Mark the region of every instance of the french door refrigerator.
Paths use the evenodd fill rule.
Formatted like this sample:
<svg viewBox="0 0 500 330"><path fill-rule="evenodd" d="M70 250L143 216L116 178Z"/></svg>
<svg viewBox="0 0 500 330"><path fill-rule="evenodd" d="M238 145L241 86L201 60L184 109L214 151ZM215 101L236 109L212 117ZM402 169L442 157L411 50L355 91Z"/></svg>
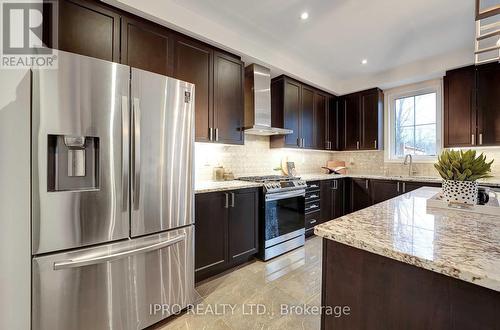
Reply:
<svg viewBox="0 0 500 330"><path fill-rule="evenodd" d="M193 152L194 130L194 86L188 83L114 63L59 51L57 70L32 70L32 329L143 329L194 302ZM162 304L164 313L153 313L154 304Z"/></svg>

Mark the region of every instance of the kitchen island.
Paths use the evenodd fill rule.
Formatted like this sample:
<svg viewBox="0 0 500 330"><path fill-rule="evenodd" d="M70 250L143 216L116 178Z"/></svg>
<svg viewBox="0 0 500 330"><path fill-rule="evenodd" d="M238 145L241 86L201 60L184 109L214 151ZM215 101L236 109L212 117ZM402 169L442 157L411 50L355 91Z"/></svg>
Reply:
<svg viewBox="0 0 500 330"><path fill-rule="evenodd" d="M322 329L500 329L500 217L483 215L461 211L426 208L426 200L439 192L439 188L421 188L411 192L315 227L315 234L323 238L323 261L322 306L349 306L349 315L322 315Z"/></svg>

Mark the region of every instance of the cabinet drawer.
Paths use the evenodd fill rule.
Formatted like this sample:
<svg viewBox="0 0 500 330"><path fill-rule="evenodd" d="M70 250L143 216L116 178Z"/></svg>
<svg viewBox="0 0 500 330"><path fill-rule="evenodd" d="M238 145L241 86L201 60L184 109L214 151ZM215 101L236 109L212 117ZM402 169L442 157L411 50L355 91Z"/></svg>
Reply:
<svg viewBox="0 0 500 330"><path fill-rule="evenodd" d="M307 182L307 185L306 192L319 191L320 189L320 185L319 181L315 181L311 182Z"/></svg>
<svg viewBox="0 0 500 330"><path fill-rule="evenodd" d="M305 199L306 203L309 202L316 201L320 199L320 192L318 191L308 191L307 193L306 191Z"/></svg>
<svg viewBox="0 0 500 330"><path fill-rule="evenodd" d="M313 212L319 211L320 209L320 201L312 201L314 202L309 202L305 203L304 213L307 214Z"/></svg>
<svg viewBox="0 0 500 330"><path fill-rule="evenodd" d="M319 211L315 211L310 213L305 216L305 228L308 229L312 228L317 225L321 223L320 220L320 213Z"/></svg>

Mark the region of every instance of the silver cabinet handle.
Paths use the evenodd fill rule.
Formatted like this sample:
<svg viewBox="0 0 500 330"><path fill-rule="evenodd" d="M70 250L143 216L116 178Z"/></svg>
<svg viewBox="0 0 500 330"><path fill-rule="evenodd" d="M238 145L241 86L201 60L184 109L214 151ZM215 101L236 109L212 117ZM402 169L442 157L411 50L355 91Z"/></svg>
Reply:
<svg viewBox="0 0 500 330"><path fill-rule="evenodd" d="M235 193L233 192L232 191L231 196L232 199L231 206L233 209L235 206Z"/></svg>
<svg viewBox="0 0 500 330"><path fill-rule="evenodd" d="M126 96L122 96L122 102L121 107L122 111L121 116L122 114L122 210L127 212L128 208L129 184L129 153L130 125L129 102L129 98Z"/></svg>
<svg viewBox="0 0 500 330"><path fill-rule="evenodd" d="M365 182L365 186L368 191L369 188L369 182L367 179Z"/></svg>
<svg viewBox="0 0 500 330"><path fill-rule="evenodd" d="M70 268L76 268L84 266L98 264L112 261L151 251L158 250L167 247L185 240L186 236L184 233L169 240L142 247L131 250L124 251L112 254L89 258L76 259L72 260L66 260L54 263L53 269L58 270Z"/></svg>
<svg viewBox="0 0 500 330"><path fill-rule="evenodd" d="M218 134L219 130L218 128L215 128L215 141L218 142L219 138L219 132Z"/></svg>
<svg viewBox="0 0 500 330"><path fill-rule="evenodd" d="M374 143L374 149L377 149L377 140L375 140Z"/></svg>
<svg viewBox="0 0 500 330"><path fill-rule="evenodd" d="M400 182L397 182L397 191L399 194L400 190Z"/></svg>
<svg viewBox="0 0 500 330"><path fill-rule="evenodd" d="M356 147L359 151L360 147L360 143L361 142L357 141Z"/></svg>
<svg viewBox="0 0 500 330"><path fill-rule="evenodd" d="M471 139L472 140L471 143L473 145L475 145L475 136L476 135L472 134Z"/></svg>
<svg viewBox="0 0 500 330"><path fill-rule="evenodd" d="M213 129L211 126L209 129L209 141L213 141Z"/></svg>
<svg viewBox="0 0 500 330"><path fill-rule="evenodd" d="M228 193L224 193L225 195L225 203L224 208L227 208L225 209L229 208L229 195Z"/></svg>
<svg viewBox="0 0 500 330"><path fill-rule="evenodd" d="M318 221L314 219L313 219L311 221L310 219L310 224L314 224Z"/></svg>
<svg viewBox="0 0 500 330"><path fill-rule="evenodd" d="M137 210L139 209L140 190L140 181L141 159L141 154L140 150L141 140L140 136L141 134L141 122L140 99L135 97L133 100L133 127L134 131L133 133L134 137L133 150L133 169L133 183L134 209Z"/></svg>
<svg viewBox="0 0 500 330"><path fill-rule="evenodd" d="M407 192L406 191L406 185L405 187L406 183L404 182L403 182L403 193Z"/></svg>
<svg viewBox="0 0 500 330"><path fill-rule="evenodd" d="M482 145L483 143L483 135L481 132L479 135L479 145Z"/></svg>
<svg viewBox="0 0 500 330"><path fill-rule="evenodd" d="M309 186L307 187L309 188L318 188L318 185L314 184Z"/></svg>

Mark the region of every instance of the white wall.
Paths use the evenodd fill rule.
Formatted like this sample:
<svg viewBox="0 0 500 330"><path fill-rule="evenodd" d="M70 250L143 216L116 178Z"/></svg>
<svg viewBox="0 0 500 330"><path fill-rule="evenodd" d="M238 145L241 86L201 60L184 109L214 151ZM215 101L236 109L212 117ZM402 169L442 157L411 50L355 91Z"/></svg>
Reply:
<svg viewBox="0 0 500 330"><path fill-rule="evenodd" d="M30 224L30 82L29 70L0 70L0 266L0 329L30 329L31 301L31 247Z"/></svg>

